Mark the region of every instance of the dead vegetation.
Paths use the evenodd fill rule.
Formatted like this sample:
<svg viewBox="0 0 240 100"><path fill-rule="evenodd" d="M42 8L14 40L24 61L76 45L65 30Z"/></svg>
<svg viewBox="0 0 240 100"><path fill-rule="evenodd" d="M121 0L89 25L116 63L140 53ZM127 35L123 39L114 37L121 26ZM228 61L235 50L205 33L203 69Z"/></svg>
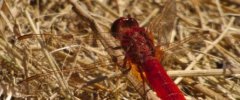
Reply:
<svg viewBox="0 0 240 100"><path fill-rule="evenodd" d="M109 29L113 21L120 16L126 16L129 14L138 20L142 26L148 26L149 22L161 13L164 3L159 0L83 0L79 1L75 0L0 0L0 64L0 98L8 100L12 98L19 99L31 98L36 99L81 99L86 100L107 99L111 100L122 99L127 99L132 100L139 99L143 99L142 95L146 96L150 99L156 99L153 90L144 95L143 89L137 89L140 82L135 79L131 73L123 74L124 69L116 65L119 65L113 62L115 57L120 64L123 57L123 51L112 49L118 45L118 41L114 40L109 33ZM177 16L174 29L169 40L173 46L165 51L167 54L164 61L165 68L181 89L187 99L191 100L196 99L205 99L209 100L214 99L218 100L229 99L233 100L240 99L240 87L239 83L240 67L240 29L240 2L237 0L176 0Z"/></svg>

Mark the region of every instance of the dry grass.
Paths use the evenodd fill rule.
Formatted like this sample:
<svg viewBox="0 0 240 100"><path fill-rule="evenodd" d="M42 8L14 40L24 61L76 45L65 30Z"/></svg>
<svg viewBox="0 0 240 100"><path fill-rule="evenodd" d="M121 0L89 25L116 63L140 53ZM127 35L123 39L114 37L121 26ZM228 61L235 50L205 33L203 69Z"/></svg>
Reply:
<svg viewBox="0 0 240 100"><path fill-rule="evenodd" d="M69 0L0 0L0 61L0 95L1 99L9 99L13 98L18 99L30 98L39 99L82 99L86 100L107 99L113 100L118 99L144 99L139 95L144 95L143 89L136 89L140 82L135 79L131 72L127 74L123 74L124 69L118 66L112 59L116 57L119 64L124 56L122 50L114 50L113 47L117 47L118 43L109 33L109 29L113 21L120 16L125 16L129 14L135 18L144 26L145 26L161 12L164 3L153 2L163 0L85 0L81 1ZM184 93L185 97L190 100L197 99L214 99L218 100L223 99L240 99L240 87L239 83L240 79L240 58L240 29L240 2L237 0L177 0L177 17L174 30L171 35L170 40L174 46L166 50L167 54L164 61L165 69L170 70L169 73ZM146 95L150 99L157 99L152 90Z"/></svg>

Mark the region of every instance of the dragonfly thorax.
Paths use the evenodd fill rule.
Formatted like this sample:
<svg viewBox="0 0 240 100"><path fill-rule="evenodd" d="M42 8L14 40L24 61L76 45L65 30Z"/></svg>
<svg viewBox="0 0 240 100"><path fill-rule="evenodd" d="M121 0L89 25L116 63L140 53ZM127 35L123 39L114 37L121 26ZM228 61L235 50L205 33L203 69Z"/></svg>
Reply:
<svg viewBox="0 0 240 100"><path fill-rule="evenodd" d="M120 41L123 48L126 53L126 56L130 58L134 63L141 64L147 59L154 56L154 49L153 45L150 45L153 43L149 43L152 41L148 41L147 37L143 34L146 34L146 32L144 28L140 28L140 27L138 28L134 28L131 30L124 33L124 35Z"/></svg>

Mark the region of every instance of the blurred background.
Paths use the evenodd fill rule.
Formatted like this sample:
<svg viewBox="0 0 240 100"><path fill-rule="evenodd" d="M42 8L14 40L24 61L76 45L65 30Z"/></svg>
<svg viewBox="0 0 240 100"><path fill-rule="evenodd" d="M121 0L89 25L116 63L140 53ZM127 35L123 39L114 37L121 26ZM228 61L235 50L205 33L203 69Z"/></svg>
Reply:
<svg viewBox="0 0 240 100"><path fill-rule="evenodd" d="M240 29L240 1L238 0L134 0L0 0L0 97L7 100L16 99L72 99L95 100L118 100L157 99L153 91L146 93L146 89L151 89L147 86L143 86L141 80L137 79L136 71L131 71L126 74L122 73L126 69L120 66L124 57L124 53L121 49L115 50L114 48L119 46L119 42L112 37L110 32L110 28L113 21L120 17L129 15L137 20L141 26L154 33L154 43L165 54L160 59L171 77L179 87L187 99L192 100L236 100L240 99L240 67ZM164 9L171 9L165 12Z"/></svg>

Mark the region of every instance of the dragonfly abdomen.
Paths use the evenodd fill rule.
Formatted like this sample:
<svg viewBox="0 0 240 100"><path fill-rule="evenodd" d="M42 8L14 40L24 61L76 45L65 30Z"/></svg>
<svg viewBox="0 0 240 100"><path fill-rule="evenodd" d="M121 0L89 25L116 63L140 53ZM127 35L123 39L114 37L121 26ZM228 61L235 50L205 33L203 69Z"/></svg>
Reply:
<svg viewBox="0 0 240 100"><path fill-rule="evenodd" d="M146 60L143 65L143 68L147 78L148 82L153 89L162 100L185 100L185 99L182 93L167 74L166 72L160 63L157 59L153 57L148 57L150 58Z"/></svg>

